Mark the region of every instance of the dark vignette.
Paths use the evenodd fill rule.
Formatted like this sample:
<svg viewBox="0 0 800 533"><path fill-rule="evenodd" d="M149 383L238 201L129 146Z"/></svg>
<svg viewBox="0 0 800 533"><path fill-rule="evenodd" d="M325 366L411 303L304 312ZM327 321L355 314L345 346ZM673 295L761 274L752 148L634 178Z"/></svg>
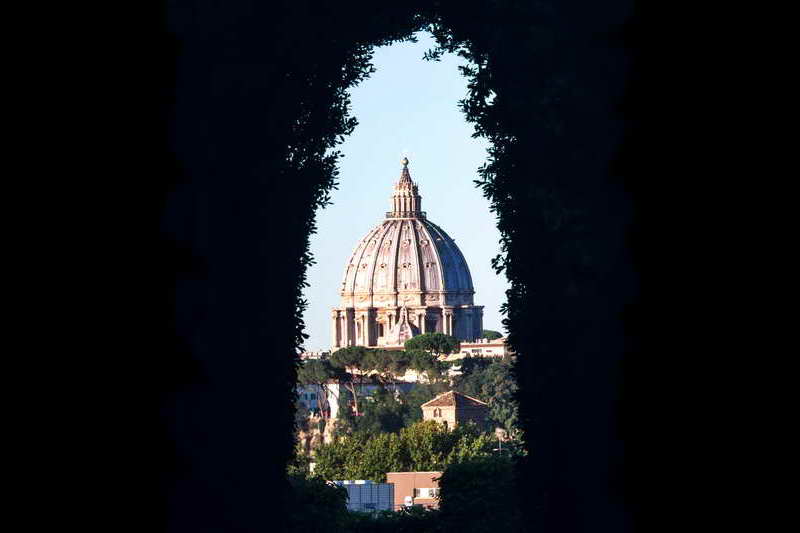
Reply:
<svg viewBox="0 0 800 533"><path fill-rule="evenodd" d="M126 75L101 86L125 105L115 118L119 137L99 140L113 161L120 194L111 220L120 221L102 241L115 291L106 301L114 319L98 311L97 325L121 366L112 381L115 419L126 424L106 442L125 451L125 461L113 477L137 492L137 499L115 502L148 531L280 530L287 495L283 469L291 451L292 393L296 362L290 356L302 341L302 290L314 210L326 202L337 178L335 147L356 124L348 114L345 90L369 73L370 47L409 38L414 31L431 26L443 51L462 53L476 64L462 110L494 147L478 180L498 217L505 252L494 263L513 283L508 295L507 322L517 352L522 422L533 453L521 470L529 529L552 531L619 530L630 529L643 503L632 483L650 484L631 468L650 464L654 425L634 405L653 395L642 382L659 389L667 379L653 371L665 361L667 346L648 350L648 363L641 358L654 324L674 309L652 303L669 291L660 285L651 239L663 237L664 197L654 197L644 185L643 159L659 155L641 141L646 104L642 94L653 86L640 57L654 37L641 29L649 21L628 2L411 2L389 7L359 1L333 6L318 2L227 2L215 4L174 1L144 14L142 27L121 47ZM657 182L671 166L666 163L649 174Z"/></svg>

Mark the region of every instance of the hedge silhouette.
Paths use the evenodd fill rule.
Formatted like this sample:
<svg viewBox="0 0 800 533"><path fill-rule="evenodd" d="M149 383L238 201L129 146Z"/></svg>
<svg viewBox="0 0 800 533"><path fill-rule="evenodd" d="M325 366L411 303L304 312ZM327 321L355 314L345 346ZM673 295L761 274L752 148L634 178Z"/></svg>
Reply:
<svg viewBox="0 0 800 533"><path fill-rule="evenodd" d="M137 50L130 60L132 91L131 125L168 124L167 143L155 136L130 139L137 150L114 178L128 186L126 224L141 224L125 242L126 257L159 257L157 262L130 260L131 275L115 297L126 302L126 315L115 317L114 339L131 339L118 353L138 379L129 392L151 411L147 447L155 458L130 471L144 484L160 475L166 504L153 501L168 514L170 531L279 530L287 525L263 510L264 500L279 508L288 491L268 492L285 484L285 468L291 456L297 353L303 341L303 293L315 210L328 203L337 179L338 146L355 126L346 91L370 75L371 48L411 38L416 30L430 29L441 47L430 54L459 53L473 63L463 70L470 88L460 106L477 133L491 142L486 165L478 170L478 182L497 217L503 248L493 265L510 280L504 325L518 358L519 423L533 452L520 464L517 478L526 480L525 520L536 531L578 531L601 522L606 530L624 530L624 511L618 503L621 452L615 417L620 367L626 347L621 314L636 290L626 239L633 207L613 162L625 132L620 109L628 66L623 29L631 14L631 2L529 2L460 0L416 1L388 4L360 1L333 4L312 1L270 2L232 0L220 3L167 3L166 26L155 28L159 41ZM137 106L137 96L156 107ZM156 78L156 88L140 82Z"/></svg>

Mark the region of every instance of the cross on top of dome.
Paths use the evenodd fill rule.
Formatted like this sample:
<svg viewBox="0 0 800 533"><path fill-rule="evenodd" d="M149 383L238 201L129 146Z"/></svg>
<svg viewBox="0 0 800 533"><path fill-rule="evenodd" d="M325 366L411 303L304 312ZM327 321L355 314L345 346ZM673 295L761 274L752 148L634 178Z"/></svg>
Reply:
<svg viewBox="0 0 800 533"><path fill-rule="evenodd" d="M397 186L416 189L415 185L411 179L410 174L408 167L409 160L405 157L400 161L403 165L399 182Z"/></svg>

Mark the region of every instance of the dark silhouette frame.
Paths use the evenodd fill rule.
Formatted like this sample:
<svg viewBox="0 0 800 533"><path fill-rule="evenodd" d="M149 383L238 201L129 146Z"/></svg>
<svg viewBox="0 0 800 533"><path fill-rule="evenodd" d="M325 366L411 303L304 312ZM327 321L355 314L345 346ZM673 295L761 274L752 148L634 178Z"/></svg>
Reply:
<svg viewBox="0 0 800 533"><path fill-rule="evenodd" d="M624 356L635 351L635 322L624 314L638 294L629 240L635 215L630 170L619 157L625 135L631 132L623 106L631 59L626 44L631 3L410 2L395 7L359 2L331 6L316 2L270 3L232 1L216 6L169 3L166 23L140 56L150 60L138 121L144 132L153 124L169 125L163 138L141 138L139 154L117 177L131 182L129 227L116 234L133 253L126 265L135 274L121 291L127 303L125 327L107 333L130 340L119 352L135 379L132 411L149 413L139 425L147 459L130 473L161 476L163 492L149 501L173 531L261 530L279 526L280 519L264 513L264 499L274 502L271 490L281 485L292 449L293 391L297 360L291 356L302 342L302 291L315 210L326 203L337 176L335 147L356 125L347 112L346 90L369 73L370 48L409 38L416 30L431 29L443 52L462 53L479 67L467 73L471 92L461 106L478 133L493 141L490 157L479 178L503 237L503 254L494 265L510 279L506 325L519 358L520 418L533 453L520 472L530 504L524 509L532 531L579 531L601 522L609 530L625 530L631 517L623 502L622 443L627 421L620 416Z"/></svg>

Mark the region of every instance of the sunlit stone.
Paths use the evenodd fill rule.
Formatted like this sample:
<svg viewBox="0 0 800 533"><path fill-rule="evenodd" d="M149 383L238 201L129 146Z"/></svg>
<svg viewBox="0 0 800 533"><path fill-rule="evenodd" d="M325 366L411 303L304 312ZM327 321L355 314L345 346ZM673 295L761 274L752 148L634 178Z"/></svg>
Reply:
<svg viewBox="0 0 800 533"><path fill-rule="evenodd" d="M392 210L386 213L386 218L361 239L347 262L340 292L341 304L332 310L332 349L348 346L397 347L413 336L428 332L441 332L469 342L480 337L482 329L483 307L474 305L472 279L465 259L453 240L440 228L428 220L421 208L421 198L408 170L408 158L403 158L400 179L394 186L391 201Z"/></svg>

